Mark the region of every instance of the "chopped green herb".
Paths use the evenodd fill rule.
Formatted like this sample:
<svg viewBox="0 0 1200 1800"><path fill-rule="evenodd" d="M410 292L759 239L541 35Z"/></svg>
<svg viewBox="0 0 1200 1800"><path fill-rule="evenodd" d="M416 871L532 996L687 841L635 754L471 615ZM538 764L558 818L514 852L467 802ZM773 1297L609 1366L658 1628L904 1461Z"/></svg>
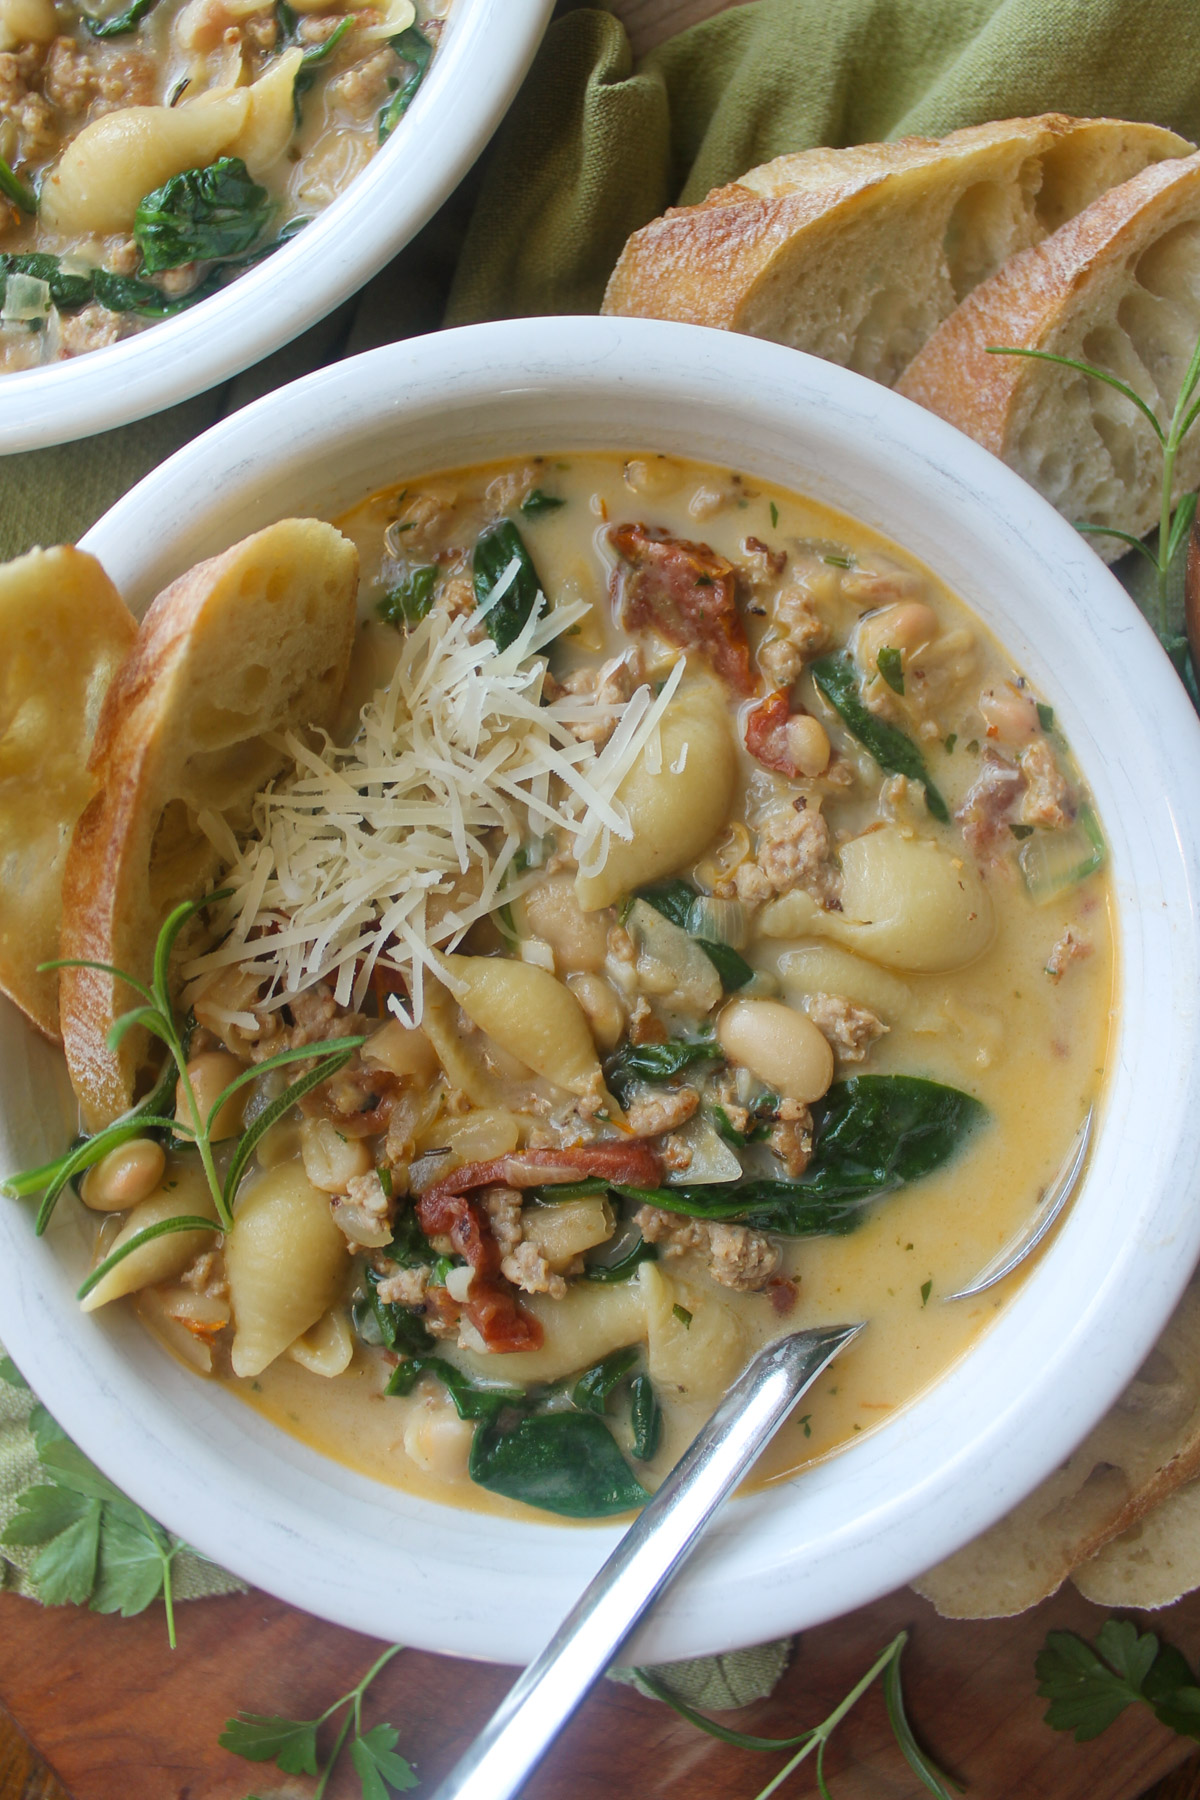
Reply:
<svg viewBox="0 0 1200 1800"><path fill-rule="evenodd" d="M427 616L431 606L438 571L435 565L422 565L413 569L377 602L376 611L384 622L409 630Z"/></svg>
<svg viewBox="0 0 1200 1800"><path fill-rule="evenodd" d="M1098 1631L1094 1647L1072 1632L1050 1631L1036 1660L1039 1694L1050 1702L1044 1721L1055 1730L1073 1731L1077 1742L1087 1741L1103 1733L1131 1703L1145 1703L1161 1722L1180 1735L1200 1739L1200 1686L1183 1655L1148 1632L1140 1634L1134 1622L1109 1618Z"/></svg>
<svg viewBox="0 0 1200 1800"><path fill-rule="evenodd" d="M673 1315L685 1328L690 1330L694 1314L680 1303L675 1303L672 1308Z"/></svg>
<svg viewBox="0 0 1200 1800"><path fill-rule="evenodd" d="M386 141L408 109L424 79L433 56L433 46L416 27L412 26L389 40L390 46L404 61L412 66L413 72L396 90L379 114L377 133L380 144Z"/></svg>
<svg viewBox="0 0 1200 1800"><path fill-rule="evenodd" d="M1037 708L1039 722L1043 731L1048 733L1054 728L1054 710L1052 706L1038 701Z"/></svg>
<svg viewBox="0 0 1200 1800"><path fill-rule="evenodd" d="M905 692L905 682L903 670L903 660L901 651L895 647L885 646L878 652L877 663L878 671L889 687L898 695L903 696Z"/></svg>
<svg viewBox="0 0 1200 1800"><path fill-rule="evenodd" d="M948 755L953 753L957 740L957 733L950 733L944 741L944 749Z"/></svg>
<svg viewBox="0 0 1200 1800"><path fill-rule="evenodd" d="M643 1373L636 1376L630 1385L631 1407L632 1451L636 1461L649 1461L655 1456L661 1439L662 1423L662 1412L649 1376Z"/></svg>
<svg viewBox="0 0 1200 1800"><path fill-rule="evenodd" d="M803 1429L806 1438L811 1438L812 1433L811 1426L811 1414L806 1414L799 1417L797 1422Z"/></svg>
<svg viewBox="0 0 1200 1800"><path fill-rule="evenodd" d="M928 1279L922 1284L920 1288L922 1309L926 1307L928 1301L932 1290L932 1280Z"/></svg>
<svg viewBox="0 0 1200 1800"><path fill-rule="evenodd" d="M977 754L981 748L978 739L973 739L968 742L966 747L968 751Z"/></svg>
<svg viewBox="0 0 1200 1800"><path fill-rule="evenodd" d="M769 503L769 508L772 527L777 527L779 516L777 504L773 501Z"/></svg>
<svg viewBox="0 0 1200 1800"><path fill-rule="evenodd" d="M547 511L555 510L566 505L566 501L560 497L549 495L539 488L533 488L520 504L520 510L526 517L535 517Z"/></svg>
<svg viewBox="0 0 1200 1800"><path fill-rule="evenodd" d="M1015 823L1009 823L1009 830L1013 837L1019 840L1025 839L1033 835L1034 828L1031 824Z"/></svg>
<svg viewBox="0 0 1200 1800"><path fill-rule="evenodd" d="M824 564L849 570L853 565L851 558L835 554L825 554L821 559Z"/></svg>

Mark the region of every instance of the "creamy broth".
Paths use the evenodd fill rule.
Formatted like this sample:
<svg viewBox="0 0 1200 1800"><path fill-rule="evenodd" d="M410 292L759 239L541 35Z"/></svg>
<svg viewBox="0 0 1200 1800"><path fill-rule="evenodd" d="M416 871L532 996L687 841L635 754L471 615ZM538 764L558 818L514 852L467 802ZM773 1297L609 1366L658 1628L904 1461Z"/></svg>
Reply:
<svg viewBox="0 0 1200 1800"><path fill-rule="evenodd" d="M425 1372L403 1393L384 1394L406 1354L379 1343L365 1274L437 1332L432 1351L476 1383L541 1384L543 1410L562 1410L565 1380L626 1345L640 1348L605 1417L624 1456L630 1454L629 1379L646 1372L663 1413L656 1452L629 1466L649 1490L656 1486L758 1344L806 1325L865 1319L869 1328L779 1435L759 1473L774 1480L886 1423L965 1354L1013 1294L1025 1271L969 1303L948 1301L1025 1222L1101 1090L1115 1001L1110 896L1086 794L1052 718L1053 695L1035 697L1002 648L927 569L862 524L768 484L660 457L573 454L409 480L370 498L337 522L361 552L361 625L339 741L350 742L362 706L388 679L420 615L471 614L473 546L501 518L515 523L552 607L578 607L577 622L551 645L544 700L595 687L593 673L637 644L633 681L689 692L719 693L737 749L732 798L702 848L655 871L725 902L703 918L728 922L753 979L680 1013L686 956L664 988L659 927L622 897L582 917L603 921L601 953L579 952L538 902L539 886L576 878L575 857L553 833L513 888L506 914L474 924L459 950L459 979L518 960L568 983L589 1019L607 1086L575 1099L513 1051L522 1034L464 987L449 1013L458 1051L490 1085L490 1105L466 1098L432 1060L398 1087L426 1095L375 1241L342 1211L354 1254L337 1304L294 1348L240 1378L230 1372L227 1332L199 1323L178 1282L145 1291L134 1301L146 1322L178 1351L292 1434L365 1473L450 1503L529 1516L527 1507L466 1478L474 1424L458 1417L442 1379ZM919 1077L970 1096L987 1110L933 1171L863 1204L848 1232L799 1236L733 1221L734 1239L657 1203L640 1217L657 1254L623 1282L591 1282L582 1271L609 1252L594 1236L576 1255L505 1262L507 1294L542 1345L488 1348L464 1303L463 1259L436 1231L419 1278L400 1273L383 1240L393 1221L452 1183L455 1169L550 1145L630 1142L606 1107L613 1096L663 1164L665 1185L624 1177L633 1188L711 1193L731 1131L749 1179L801 1179L813 1109L818 1121L811 1169L821 1160L821 1097L773 1093L729 1027L735 1007L782 1001L835 1047L833 1079ZM977 910L948 910L936 944L854 910L856 860L884 843L951 857ZM724 558L752 659L744 692L730 691L730 625L645 627L623 630L647 556L721 584ZM929 781L887 775L814 681L849 645L858 702L920 749ZM629 1041L696 1040L713 1029L728 1058L686 1066L669 1079L616 1081ZM264 1184L297 1178L297 1128L284 1124L259 1149ZM601 1200L545 1204L514 1175L527 1249L544 1214ZM653 1134L638 1111L689 1090L700 1105ZM204 1004L214 978L201 959L191 992L199 1021L247 1054ZM788 809L824 818L828 840L781 836L776 822ZM604 1203L625 1243L639 1204L609 1188ZM936 969L944 940L958 943L957 967ZM636 525L662 535L618 539L613 529ZM238 1005L255 1004L262 965ZM377 1139L363 1167L386 1157Z"/></svg>
<svg viewBox="0 0 1200 1800"><path fill-rule="evenodd" d="M450 0L377 0L356 9L339 0L263 4L263 0L157 0L131 9L121 0L93 9L65 0L0 0L0 373L29 368L104 346L195 303L286 241L342 193L400 121L435 52Z"/></svg>

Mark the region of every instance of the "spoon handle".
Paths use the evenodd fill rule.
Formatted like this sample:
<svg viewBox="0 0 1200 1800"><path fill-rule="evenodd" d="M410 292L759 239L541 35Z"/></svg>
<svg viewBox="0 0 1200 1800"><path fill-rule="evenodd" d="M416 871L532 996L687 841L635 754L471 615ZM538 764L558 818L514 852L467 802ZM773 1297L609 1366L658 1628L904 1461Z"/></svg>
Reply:
<svg viewBox="0 0 1200 1800"><path fill-rule="evenodd" d="M619 1543L539 1657L525 1671L481 1734L433 1796L433 1800L508 1800L517 1793L635 1625L689 1556L713 1512L735 1487L801 1395L863 1327L854 1325L815 1329L789 1335L766 1346L732 1385L725 1399Z"/></svg>

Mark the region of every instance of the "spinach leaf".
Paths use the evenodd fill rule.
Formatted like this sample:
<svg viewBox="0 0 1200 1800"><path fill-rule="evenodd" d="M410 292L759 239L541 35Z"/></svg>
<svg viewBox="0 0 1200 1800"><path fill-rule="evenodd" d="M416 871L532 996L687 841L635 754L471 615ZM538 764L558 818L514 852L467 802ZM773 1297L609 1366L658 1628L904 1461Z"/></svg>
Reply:
<svg viewBox="0 0 1200 1800"><path fill-rule="evenodd" d="M754 978L755 969L731 946L696 937L697 943L715 967L725 991L731 993L739 990Z"/></svg>
<svg viewBox="0 0 1200 1800"><path fill-rule="evenodd" d="M624 1379L638 1359L639 1349L634 1345L613 1352L608 1356L582 1373L575 1383L572 1392L572 1403L581 1410L601 1414L607 1411L609 1398Z"/></svg>
<svg viewBox="0 0 1200 1800"><path fill-rule="evenodd" d="M403 60L413 66L413 72L398 89L380 112L378 122L378 141L382 144L391 134L407 110L421 85L433 56L433 47L416 27L412 26L390 39L389 44Z"/></svg>
<svg viewBox="0 0 1200 1800"><path fill-rule="evenodd" d="M770 1136L771 1123L778 1113L780 1101L776 1094L768 1092L751 1101L746 1109L752 1122L745 1131L735 1128L724 1107L717 1105L712 1107L712 1121L719 1136L734 1148L743 1149L751 1143L763 1141Z"/></svg>
<svg viewBox="0 0 1200 1800"><path fill-rule="evenodd" d="M384 1301L378 1295L378 1284L381 1278L373 1269L367 1269L366 1276L368 1297L363 1319L356 1318L360 1336L364 1336L363 1327L373 1321L383 1344L389 1350L403 1354L418 1355L432 1346L434 1340L418 1315L409 1308Z"/></svg>
<svg viewBox="0 0 1200 1800"><path fill-rule="evenodd" d="M520 504L520 510L526 517L535 517L542 513L563 507L566 503L565 499L547 494L539 488L533 488Z"/></svg>
<svg viewBox="0 0 1200 1800"><path fill-rule="evenodd" d="M661 1044L625 1045L605 1062L605 1076L610 1092L623 1105L632 1085L639 1080L655 1083L666 1082L694 1064L719 1060L721 1053L713 1041L670 1040Z"/></svg>
<svg viewBox="0 0 1200 1800"><path fill-rule="evenodd" d="M812 665L812 676L817 688L838 713L850 731L885 771L921 782L924 787L927 807L933 817L943 823L949 823L949 812L944 799L930 778L920 751L907 734L873 715L862 702L854 665L846 657L825 658Z"/></svg>
<svg viewBox="0 0 1200 1800"><path fill-rule="evenodd" d="M754 969L733 947L698 936L695 924L704 899L690 884L680 878L673 878L638 890L635 898L643 899L671 922L694 938L716 968L724 989L734 993L753 979Z"/></svg>
<svg viewBox="0 0 1200 1800"><path fill-rule="evenodd" d="M572 1518L605 1517L641 1506L651 1496L633 1474L606 1424L592 1412L564 1412L522 1417L508 1432L494 1422L485 1422L476 1429L469 1462L469 1475L479 1485L529 1505Z"/></svg>
<svg viewBox="0 0 1200 1800"><path fill-rule="evenodd" d="M314 84L318 69L330 59L337 47L352 28L355 21L351 16L344 17L323 42L308 45L303 48L301 62L293 82L293 110L296 127L302 123L302 98ZM281 13L286 9L281 7L276 10Z"/></svg>
<svg viewBox="0 0 1200 1800"><path fill-rule="evenodd" d="M586 1280L603 1283L614 1283L630 1279L642 1262L658 1260L657 1246L641 1237L628 1253L613 1263L592 1262L586 1266L583 1273Z"/></svg>
<svg viewBox="0 0 1200 1800"><path fill-rule="evenodd" d="M533 612L543 587L518 529L510 520L501 520L485 530L476 542L473 560L474 593L479 609L486 608L515 559L517 567L504 591L486 613L483 623L500 650L504 650L515 640Z"/></svg>
<svg viewBox="0 0 1200 1800"><path fill-rule="evenodd" d="M431 607L437 572L436 565L422 565L413 569L377 603L376 611L381 619L400 628L410 629L426 617Z"/></svg>
<svg viewBox="0 0 1200 1800"><path fill-rule="evenodd" d="M643 1373L635 1377L630 1387L632 1406L631 1420L633 1435L632 1451L635 1459L648 1462L656 1453L661 1439L662 1413L652 1384L648 1375Z"/></svg>
<svg viewBox="0 0 1200 1800"><path fill-rule="evenodd" d="M409 1268L430 1263L433 1258L433 1252L428 1239L420 1227L414 1211L410 1207L398 1213L393 1225L393 1238L386 1248L387 1257L402 1267Z"/></svg>
<svg viewBox="0 0 1200 1800"><path fill-rule="evenodd" d="M522 1405L528 1400L524 1389L477 1383L454 1365L438 1355L418 1355L398 1364L384 1391L389 1396L408 1395L420 1374L427 1373L435 1375L447 1390L460 1418L466 1420L488 1420L505 1407Z"/></svg>
<svg viewBox="0 0 1200 1800"><path fill-rule="evenodd" d="M738 1221L795 1236L850 1232L860 1221L863 1204L932 1173L952 1156L987 1113L979 1101L958 1090L916 1076L856 1076L834 1085L819 1112L813 1158L806 1172L794 1181L749 1180L648 1190L618 1188L624 1196L668 1210L703 1218Z"/></svg>
<svg viewBox="0 0 1200 1800"><path fill-rule="evenodd" d="M37 198L30 188L18 178L9 164L4 158L0 156L0 194L8 199L21 210L31 215L37 212Z"/></svg>
<svg viewBox="0 0 1200 1800"><path fill-rule="evenodd" d="M121 13L105 19L83 12L81 14L82 21L91 35L98 39L107 39L133 32L143 18L147 16L156 4L158 0L133 0L131 4Z"/></svg>
<svg viewBox="0 0 1200 1800"><path fill-rule="evenodd" d="M143 198L136 210L133 233L147 272L158 273L195 261L215 261L247 251L262 232L273 207L267 190L251 178L244 162L238 157L223 157L206 167L189 170L177 175Z"/></svg>

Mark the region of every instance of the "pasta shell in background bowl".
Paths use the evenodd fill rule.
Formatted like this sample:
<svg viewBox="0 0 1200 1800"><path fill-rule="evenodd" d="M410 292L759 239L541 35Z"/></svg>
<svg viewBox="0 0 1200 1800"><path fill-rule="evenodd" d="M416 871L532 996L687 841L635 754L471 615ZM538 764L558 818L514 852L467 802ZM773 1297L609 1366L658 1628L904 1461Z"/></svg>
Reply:
<svg viewBox="0 0 1200 1800"><path fill-rule="evenodd" d="M292 513L329 518L410 470L437 471L509 457L605 450L692 458L814 496L895 540L960 594L1053 704L1108 835L1121 994L1092 1165L1057 1236L1004 1310L954 1366L891 1422L829 1459L736 1501L630 1649L636 1659L679 1658L764 1640L858 1607L938 1562L1009 1509L1070 1454L1127 1383L1170 1316L1200 1249L1192 1182L1200 1136L1200 942L1195 911L1200 865L1200 724L1152 634L1088 546L1013 473L936 418L844 370L747 338L650 321L562 319L485 325L374 351L274 393L189 445L114 507L84 541L136 611L195 561ZM84 1318L72 1299L87 1253L74 1208L66 1204L40 1241L19 1206L0 1205L0 1316L7 1345L65 1428L135 1499L175 1531L258 1586L347 1626L452 1653L524 1662L538 1651L613 1546L620 1524L567 1531L534 1518L453 1510L416 1490L399 1491L328 1459L173 1362L118 1305ZM53 1056L31 1056L28 1028L9 1011L0 1020L0 1167L25 1166L57 1147ZM687 1349L688 1284L669 1265L622 1290L629 1342L650 1332L660 1368ZM857 946L827 945L794 975L802 989ZM904 1011L909 981L886 974L891 1017ZM590 1346L592 1299L584 1294L576 1326ZM304 1316L316 1318L326 1293L317 1283Z"/></svg>
<svg viewBox="0 0 1200 1800"><path fill-rule="evenodd" d="M334 200L279 249L194 306L115 343L55 362L0 374L0 455L64 443L133 422L189 398L248 368L318 321L363 285L422 228L474 162L512 101L549 20L553 0L454 0L427 76L386 140ZM164 106L131 107L93 122L75 141L84 151L71 156L66 187L51 178L46 184L49 206L65 208L64 222L106 232L129 230L127 211L115 190L119 183L142 195L178 172L222 156L241 156L252 180L272 148L279 107L267 74L251 89L236 86L226 96L205 94L173 111ZM328 172L336 190L353 170L336 157ZM408 19L412 9L394 2L380 16ZM94 156L83 143L88 134L99 134ZM291 91L283 96L283 114L290 117ZM287 49L269 69L295 57ZM170 145L157 142L164 129L173 134Z"/></svg>

